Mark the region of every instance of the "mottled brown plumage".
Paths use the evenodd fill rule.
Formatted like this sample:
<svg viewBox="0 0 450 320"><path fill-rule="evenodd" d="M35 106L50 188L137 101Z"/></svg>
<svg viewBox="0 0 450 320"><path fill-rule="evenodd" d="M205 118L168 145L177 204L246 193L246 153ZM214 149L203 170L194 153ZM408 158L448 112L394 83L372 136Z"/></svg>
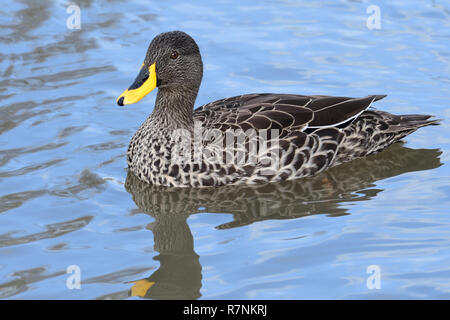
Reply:
<svg viewBox="0 0 450 320"><path fill-rule="evenodd" d="M344 162L363 157L379 151L421 127L438 123L427 115L394 115L370 108L373 102L382 99L384 95L373 95L362 98L319 96L308 96L288 94L248 94L220 100L203 105L194 111L193 107L202 78L203 66L198 48L193 39L183 32L176 31L159 35L151 42L144 65L155 64L158 81L158 93L154 110L132 138L127 153L129 169L143 181L157 185L183 187L220 186L234 184L254 184L290 180L312 175ZM177 59L172 58L176 50Z"/></svg>

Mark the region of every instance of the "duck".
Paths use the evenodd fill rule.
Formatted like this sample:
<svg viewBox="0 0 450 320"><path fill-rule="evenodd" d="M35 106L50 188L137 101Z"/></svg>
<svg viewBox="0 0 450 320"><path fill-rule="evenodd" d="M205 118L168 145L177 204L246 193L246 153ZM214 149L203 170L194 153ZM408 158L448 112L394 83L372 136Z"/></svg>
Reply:
<svg viewBox="0 0 450 320"><path fill-rule="evenodd" d="M129 144L126 157L129 171L142 181L155 186L189 188L218 187L227 185L262 184L297 179L314 175L343 163L378 153L421 127L439 124L440 119L433 119L431 115L416 114L396 115L376 109L371 105L387 95L370 95L360 98L318 95L305 95L282 93L252 93L222 99L194 108L203 75L203 64L199 47L193 38L183 31L172 31L159 34L150 43L143 63L134 82L115 100L120 107L135 103L157 88L156 101L153 110L133 136Z"/></svg>

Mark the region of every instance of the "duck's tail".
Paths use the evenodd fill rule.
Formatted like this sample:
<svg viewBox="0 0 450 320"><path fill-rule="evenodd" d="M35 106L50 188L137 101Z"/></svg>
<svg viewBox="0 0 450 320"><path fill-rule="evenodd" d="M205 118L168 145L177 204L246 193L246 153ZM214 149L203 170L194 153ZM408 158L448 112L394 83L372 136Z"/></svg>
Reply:
<svg viewBox="0 0 450 320"><path fill-rule="evenodd" d="M442 120L440 119L433 119L429 120L434 116L429 115L411 114L401 115L396 116L392 115L390 116L394 118L395 124L390 125L388 129L384 132L396 132L400 133L406 131L408 134L413 132L419 128L426 126L433 125L439 125Z"/></svg>
<svg viewBox="0 0 450 320"><path fill-rule="evenodd" d="M334 162L335 165L344 162L369 155L380 151L422 127L430 125L438 125L441 119L431 119L432 115L419 115L415 114L403 115L394 115L387 112L376 110L368 110L353 122L353 124L344 130L346 136L340 146Z"/></svg>

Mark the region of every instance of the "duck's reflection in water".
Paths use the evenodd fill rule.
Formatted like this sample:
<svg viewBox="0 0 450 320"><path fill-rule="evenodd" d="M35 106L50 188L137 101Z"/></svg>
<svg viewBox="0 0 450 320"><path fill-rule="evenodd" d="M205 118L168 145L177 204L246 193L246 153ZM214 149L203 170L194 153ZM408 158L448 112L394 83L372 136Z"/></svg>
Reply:
<svg viewBox="0 0 450 320"><path fill-rule="evenodd" d="M178 189L154 186L141 182L132 173L128 174L125 186L127 191L132 194L135 203L141 211L150 215L156 220L150 225L154 236L154 249L160 253L155 259L160 261L160 268L146 279L134 281L128 295L157 299L195 299L200 297L202 271L198 255L194 252L193 237L186 219L192 214L200 212L233 214L233 220L216 228L232 228L267 219L290 219L315 214L325 214L336 216L349 214L348 209L341 206L344 202L366 201L374 197L382 190L374 187L376 181L408 172L432 169L440 166L440 151L435 149L412 149L404 147L399 142L383 152L365 159L358 160L333 168L313 177L273 184L250 186L234 186L214 188L190 189Z"/></svg>

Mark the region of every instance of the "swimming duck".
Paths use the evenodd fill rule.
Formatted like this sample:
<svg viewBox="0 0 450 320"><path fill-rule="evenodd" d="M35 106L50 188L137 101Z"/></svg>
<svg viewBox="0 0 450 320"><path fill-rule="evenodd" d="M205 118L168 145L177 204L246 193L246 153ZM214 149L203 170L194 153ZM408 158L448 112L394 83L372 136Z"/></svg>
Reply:
<svg viewBox="0 0 450 320"><path fill-rule="evenodd" d="M154 109L132 138L127 151L128 169L141 180L156 185L175 187L198 187L264 183L295 179L316 174L328 168L378 152L423 126L438 124L438 120L430 119L431 115L395 115L372 108L372 103L385 97L385 95L372 95L361 98L268 93L243 95L218 100L193 109L203 75L203 65L198 44L187 34L178 30L157 35L150 44L143 64L133 84L118 97L117 103L121 106L137 102L154 89L158 88Z"/></svg>

